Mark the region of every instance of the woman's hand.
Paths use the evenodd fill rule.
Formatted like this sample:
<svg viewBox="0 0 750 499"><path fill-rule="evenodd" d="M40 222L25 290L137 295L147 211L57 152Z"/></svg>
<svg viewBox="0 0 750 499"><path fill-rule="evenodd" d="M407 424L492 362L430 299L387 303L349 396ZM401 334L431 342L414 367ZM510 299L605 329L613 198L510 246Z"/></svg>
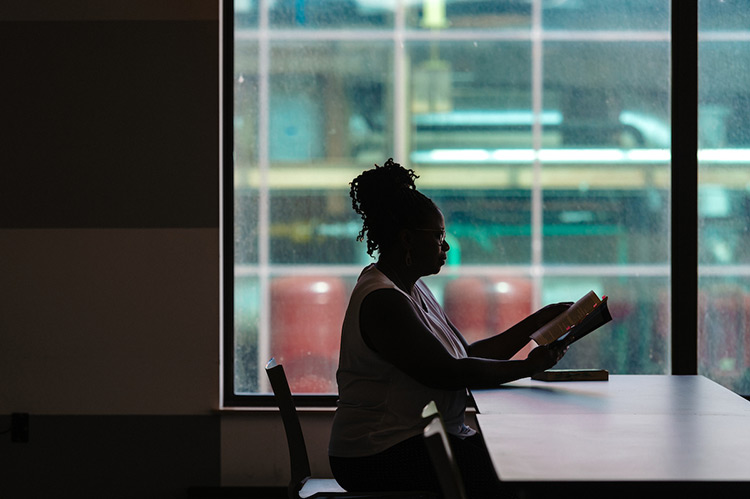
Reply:
<svg viewBox="0 0 750 499"><path fill-rule="evenodd" d="M535 347L528 355L527 360L531 368L533 374L544 371L551 368L558 363L567 351L567 346L563 349L546 345Z"/></svg>

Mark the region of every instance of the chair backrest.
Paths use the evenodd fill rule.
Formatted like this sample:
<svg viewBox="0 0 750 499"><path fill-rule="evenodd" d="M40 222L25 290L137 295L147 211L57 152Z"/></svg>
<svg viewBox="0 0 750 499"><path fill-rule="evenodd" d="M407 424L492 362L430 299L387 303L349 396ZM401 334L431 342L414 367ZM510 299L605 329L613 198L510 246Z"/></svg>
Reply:
<svg viewBox="0 0 750 499"><path fill-rule="evenodd" d="M311 473L310 465L303 433L289 385L282 365L277 363L273 357L267 364L265 368L282 418L287 440L291 469L290 494L296 497L297 493Z"/></svg>
<svg viewBox="0 0 750 499"><path fill-rule="evenodd" d="M442 419L438 413L435 413L427 425L424 430L424 436L429 455L439 479L440 486L445 499L467 499L465 490L460 472L454 459L449 440Z"/></svg>

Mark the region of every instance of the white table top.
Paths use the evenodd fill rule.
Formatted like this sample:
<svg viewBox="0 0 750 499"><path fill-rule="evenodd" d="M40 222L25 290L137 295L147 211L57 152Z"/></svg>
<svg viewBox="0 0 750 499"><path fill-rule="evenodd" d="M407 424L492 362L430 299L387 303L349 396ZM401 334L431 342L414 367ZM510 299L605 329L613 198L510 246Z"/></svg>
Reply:
<svg viewBox="0 0 750 499"><path fill-rule="evenodd" d="M611 376L608 382L544 382L521 380L498 389L474 391L479 412L477 420L501 480L535 482L555 481L620 482L685 482L706 481L750 482L750 402L702 376Z"/></svg>

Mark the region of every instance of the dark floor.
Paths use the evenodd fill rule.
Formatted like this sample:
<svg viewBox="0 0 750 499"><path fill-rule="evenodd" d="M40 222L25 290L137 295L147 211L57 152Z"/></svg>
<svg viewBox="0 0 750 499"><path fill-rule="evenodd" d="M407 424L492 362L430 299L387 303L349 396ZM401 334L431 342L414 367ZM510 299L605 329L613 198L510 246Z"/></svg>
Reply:
<svg viewBox="0 0 750 499"><path fill-rule="evenodd" d="M194 487L189 489L187 495L188 499L213 499L236 498L261 499L282 499L287 497L287 489L282 487Z"/></svg>

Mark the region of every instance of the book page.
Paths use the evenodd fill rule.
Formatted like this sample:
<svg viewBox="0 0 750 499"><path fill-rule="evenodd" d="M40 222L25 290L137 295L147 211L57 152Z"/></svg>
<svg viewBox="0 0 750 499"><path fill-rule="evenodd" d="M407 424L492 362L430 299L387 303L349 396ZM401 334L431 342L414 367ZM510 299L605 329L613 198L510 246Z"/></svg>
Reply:
<svg viewBox="0 0 750 499"><path fill-rule="evenodd" d="M594 291L590 291L576 302L565 312L543 326L530 336L534 340L540 345L545 345L555 340L567 332L570 327L579 323L597 306L602 302Z"/></svg>

